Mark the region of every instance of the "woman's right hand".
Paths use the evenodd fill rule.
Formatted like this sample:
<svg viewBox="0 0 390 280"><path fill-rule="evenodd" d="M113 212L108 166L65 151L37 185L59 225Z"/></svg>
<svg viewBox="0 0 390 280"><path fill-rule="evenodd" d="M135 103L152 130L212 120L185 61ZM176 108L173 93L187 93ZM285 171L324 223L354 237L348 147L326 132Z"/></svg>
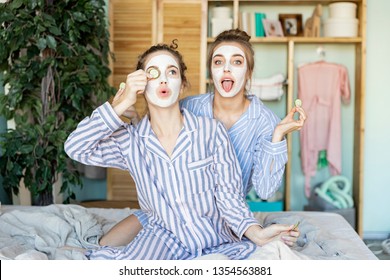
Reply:
<svg viewBox="0 0 390 280"><path fill-rule="evenodd" d="M137 94L143 94L145 90L147 83L147 75L144 71L140 69L128 75L126 80L125 87L119 89L115 96L113 100L112 105L116 113L121 116L132 106L136 103Z"/></svg>
<svg viewBox="0 0 390 280"><path fill-rule="evenodd" d="M121 116L123 116L129 119L130 119L133 124L137 124L139 121L139 116L134 106L134 104L126 109ZM120 87L113 99L112 104L114 106L118 104L118 101L119 99L122 95L124 91L125 87ZM124 83L123 83L124 85L126 84Z"/></svg>
<svg viewBox="0 0 390 280"><path fill-rule="evenodd" d="M260 246L264 245L274 240L280 240L289 246L293 246L296 242L300 234L299 229L293 225L273 224L265 228L261 228L260 226L250 226L244 234L250 240Z"/></svg>
<svg viewBox="0 0 390 280"><path fill-rule="evenodd" d="M306 120L306 114L303 108L295 106L290 111L287 115L275 128L272 139L272 142L278 142L282 140L287 134L292 132L301 130ZM299 118L295 121L294 116L295 112L299 114Z"/></svg>

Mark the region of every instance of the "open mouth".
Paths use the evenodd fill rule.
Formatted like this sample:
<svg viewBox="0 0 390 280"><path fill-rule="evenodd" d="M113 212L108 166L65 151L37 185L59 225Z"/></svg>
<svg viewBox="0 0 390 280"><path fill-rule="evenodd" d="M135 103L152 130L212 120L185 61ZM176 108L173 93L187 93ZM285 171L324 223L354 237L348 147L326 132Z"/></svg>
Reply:
<svg viewBox="0 0 390 280"><path fill-rule="evenodd" d="M160 97L165 97L169 96L169 89L163 88L164 89L160 89L159 92Z"/></svg>
<svg viewBox="0 0 390 280"><path fill-rule="evenodd" d="M225 79L223 80L222 80L221 84L225 92L229 92L232 88L234 83L234 81L230 79Z"/></svg>

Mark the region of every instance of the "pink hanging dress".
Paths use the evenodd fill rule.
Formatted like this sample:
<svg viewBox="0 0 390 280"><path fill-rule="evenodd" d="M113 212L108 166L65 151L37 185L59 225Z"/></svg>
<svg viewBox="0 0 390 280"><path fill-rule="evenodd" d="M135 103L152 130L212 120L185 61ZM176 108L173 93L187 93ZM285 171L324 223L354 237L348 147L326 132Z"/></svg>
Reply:
<svg viewBox="0 0 390 280"><path fill-rule="evenodd" d="M345 103L349 103L350 99L350 89L347 69L343 65L322 61L302 65L298 69L298 97L302 100L303 106L307 115L307 119L301 131L301 157L302 169L305 176L305 193L308 198L310 195L310 183L311 177L315 175L317 169L318 153L322 150L327 150L327 159L331 175L339 175L341 172L341 97Z"/></svg>

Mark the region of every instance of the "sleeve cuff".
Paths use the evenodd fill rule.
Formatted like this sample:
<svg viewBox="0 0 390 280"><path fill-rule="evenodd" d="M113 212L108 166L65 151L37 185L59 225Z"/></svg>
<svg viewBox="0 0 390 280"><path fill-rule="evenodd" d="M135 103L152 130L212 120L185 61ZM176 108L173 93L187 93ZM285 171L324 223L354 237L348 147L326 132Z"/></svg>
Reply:
<svg viewBox="0 0 390 280"><path fill-rule="evenodd" d="M238 227L237 232L238 233L236 233L240 240L243 238L244 234L249 227L255 225L257 225L263 228L263 226L255 219L247 218L243 220Z"/></svg>
<svg viewBox="0 0 390 280"><path fill-rule="evenodd" d="M120 118L115 112L109 102L105 102L104 104L97 108L97 111L104 122L109 129L113 132L115 131L125 123L120 119Z"/></svg>
<svg viewBox="0 0 390 280"><path fill-rule="evenodd" d="M273 142L266 140L264 141L263 146L264 151L269 154L276 155L287 153L287 140L285 139L281 140L283 141L273 143Z"/></svg>
<svg viewBox="0 0 390 280"><path fill-rule="evenodd" d="M148 222L148 216L144 211L139 209L140 210L136 210L133 214L139 221L143 228L145 228L147 226Z"/></svg>

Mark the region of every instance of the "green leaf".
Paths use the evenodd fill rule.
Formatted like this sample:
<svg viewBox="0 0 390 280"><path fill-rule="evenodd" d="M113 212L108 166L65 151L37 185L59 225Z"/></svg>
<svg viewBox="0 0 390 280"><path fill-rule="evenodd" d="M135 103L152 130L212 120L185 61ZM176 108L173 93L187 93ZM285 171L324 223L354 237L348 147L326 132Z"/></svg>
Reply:
<svg viewBox="0 0 390 280"><path fill-rule="evenodd" d="M7 161L7 163L6 170L11 171L13 169L14 165L12 162L13 161Z"/></svg>
<svg viewBox="0 0 390 280"><path fill-rule="evenodd" d="M48 47L52 49L56 49L57 44L55 38L50 35L48 35L46 39L47 39L47 43Z"/></svg>
<svg viewBox="0 0 390 280"><path fill-rule="evenodd" d="M37 7L38 3L37 4L38 0L29 0L28 5L29 3L29 8L33 10Z"/></svg>
<svg viewBox="0 0 390 280"><path fill-rule="evenodd" d="M45 49L47 45L47 40L43 38L39 38L39 39L36 45L37 45L37 47L41 50Z"/></svg>
<svg viewBox="0 0 390 280"><path fill-rule="evenodd" d="M85 21L87 20L86 16L83 13L79 12L75 12L74 11L73 16L75 20L80 22Z"/></svg>
<svg viewBox="0 0 390 280"><path fill-rule="evenodd" d="M61 35L61 31L58 27L54 26L50 26L52 27L49 27L49 31L54 35L58 36Z"/></svg>
<svg viewBox="0 0 390 280"><path fill-rule="evenodd" d="M45 133L42 127L38 125L39 126L35 126L36 131L38 132L40 136L44 136L44 132Z"/></svg>
<svg viewBox="0 0 390 280"><path fill-rule="evenodd" d="M11 6L10 8L14 10L20 8L23 4L23 0L12 0L10 6Z"/></svg>
<svg viewBox="0 0 390 280"><path fill-rule="evenodd" d="M29 144L25 144L21 146L19 150L20 152L24 154L28 154L32 152L33 150L33 145Z"/></svg>
<svg viewBox="0 0 390 280"><path fill-rule="evenodd" d="M44 152L43 148L41 147L43 146L37 146L35 149L35 154L37 158L39 158L43 156Z"/></svg>

